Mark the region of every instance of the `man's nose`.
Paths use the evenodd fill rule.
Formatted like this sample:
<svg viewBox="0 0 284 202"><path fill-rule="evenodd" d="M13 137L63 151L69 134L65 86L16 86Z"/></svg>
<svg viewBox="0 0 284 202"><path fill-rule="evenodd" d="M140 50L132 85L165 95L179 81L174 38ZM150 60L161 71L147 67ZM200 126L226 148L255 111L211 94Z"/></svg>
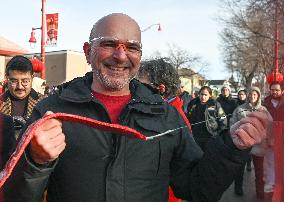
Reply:
<svg viewBox="0 0 284 202"><path fill-rule="evenodd" d="M119 60L126 60L128 59L127 54L127 49L125 45L123 44L119 44L116 48L114 52L113 57Z"/></svg>
<svg viewBox="0 0 284 202"><path fill-rule="evenodd" d="M18 82L17 84L17 88L24 89L24 87L21 82Z"/></svg>

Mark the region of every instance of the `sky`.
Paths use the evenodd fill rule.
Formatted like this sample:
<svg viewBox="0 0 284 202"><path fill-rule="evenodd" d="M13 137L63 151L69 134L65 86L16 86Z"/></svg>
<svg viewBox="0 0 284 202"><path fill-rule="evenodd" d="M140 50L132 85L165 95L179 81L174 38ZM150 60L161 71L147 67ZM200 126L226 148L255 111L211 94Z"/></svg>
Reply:
<svg viewBox="0 0 284 202"><path fill-rule="evenodd" d="M46 0L46 13L59 13L59 28L58 43L57 47L46 47L46 52L62 50L72 50L82 52L83 43L88 40L89 34L93 25L97 20L106 15L112 13L121 12L130 16L136 20L140 26L142 30L147 27L153 24L160 23L163 31L157 32L157 25L142 33L143 54L146 58L150 56L156 51L160 51L162 55L166 55L169 44L174 44L182 49L186 50L193 55L198 55L209 64L206 70L202 74L208 79L226 79L230 76L226 70L222 60L219 34L222 29L220 23L216 22L216 17L219 11L219 0L99 0ZM0 17L0 36L4 37L18 44L31 52L40 53L40 37L41 33L38 29L36 32L37 43L35 48L31 48L28 41L30 37L31 27L41 27L41 0L0 0L0 4L5 6L1 8ZM197 66L194 70L198 71Z"/></svg>

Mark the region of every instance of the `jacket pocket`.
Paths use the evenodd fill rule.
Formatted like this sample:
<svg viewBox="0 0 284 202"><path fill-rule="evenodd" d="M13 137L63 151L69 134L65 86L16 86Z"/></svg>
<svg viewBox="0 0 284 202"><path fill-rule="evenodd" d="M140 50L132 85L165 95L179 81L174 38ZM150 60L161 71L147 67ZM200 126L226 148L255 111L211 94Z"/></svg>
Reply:
<svg viewBox="0 0 284 202"><path fill-rule="evenodd" d="M127 168L134 172L138 175L152 177L162 176L169 175L169 167L174 147L173 140L173 133L153 140L144 141L138 140L128 139L127 148ZM136 119L135 122L135 129L142 133L146 136L152 136L166 131L175 127L174 124L169 124L166 126L158 120L148 119Z"/></svg>

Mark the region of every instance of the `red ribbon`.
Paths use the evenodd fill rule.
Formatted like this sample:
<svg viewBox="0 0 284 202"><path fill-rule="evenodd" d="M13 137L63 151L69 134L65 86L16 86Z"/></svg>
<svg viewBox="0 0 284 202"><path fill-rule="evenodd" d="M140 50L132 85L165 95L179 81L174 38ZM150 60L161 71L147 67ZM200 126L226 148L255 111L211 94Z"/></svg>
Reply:
<svg viewBox="0 0 284 202"><path fill-rule="evenodd" d="M135 130L131 128L117 124L112 124L104 122L99 121L85 117L70 114L62 113L56 113L47 115L33 124L29 126L21 138L13 154L11 155L4 168L0 173L0 189L9 177L24 151L30 142L34 135L38 127L46 121L50 119L58 119L64 121L74 122L89 126L100 130L112 132L131 137L144 140L147 140L146 136Z"/></svg>

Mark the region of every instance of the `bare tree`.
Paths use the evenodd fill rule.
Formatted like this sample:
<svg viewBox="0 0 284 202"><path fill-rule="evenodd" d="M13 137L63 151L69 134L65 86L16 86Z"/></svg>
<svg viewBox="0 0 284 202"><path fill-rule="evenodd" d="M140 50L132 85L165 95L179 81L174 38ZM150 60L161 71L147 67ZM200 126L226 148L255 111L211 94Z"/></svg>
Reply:
<svg viewBox="0 0 284 202"><path fill-rule="evenodd" d="M223 0L223 10L230 14L229 16L219 17L220 22L224 25L224 29L220 35L221 36L224 60L228 69L234 74L236 74L240 81L247 87L251 86L253 79L259 81L263 80L263 78L273 67L274 55L273 48L275 40L274 35L274 25L273 10L275 7L274 0ZM283 7L280 8L283 17ZM282 1L281 6L284 5Z"/></svg>
<svg viewBox="0 0 284 202"><path fill-rule="evenodd" d="M162 55L159 51L155 51L151 56L149 59L152 59L163 58L168 62L172 64L177 70L183 68L195 68L195 73L192 74L192 75L200 73L205 70L208 66L208 63L203 60L202 57L193 55L187 50L183 49L175 44L168 44L168 50L166 55ZM143 60L147 60L147 57L146 59Z"/></svg>
<svg viewBox="0 0 284 202"><path fill-rule="evenodd" d="M189 53L190 52L186 50L181 48L174 44L168 44L168 58L170 63L177 69L179 69L183 67L189 67L196 63L202 62L201 61L201 57L197 56L194 56Z"/></svg>

